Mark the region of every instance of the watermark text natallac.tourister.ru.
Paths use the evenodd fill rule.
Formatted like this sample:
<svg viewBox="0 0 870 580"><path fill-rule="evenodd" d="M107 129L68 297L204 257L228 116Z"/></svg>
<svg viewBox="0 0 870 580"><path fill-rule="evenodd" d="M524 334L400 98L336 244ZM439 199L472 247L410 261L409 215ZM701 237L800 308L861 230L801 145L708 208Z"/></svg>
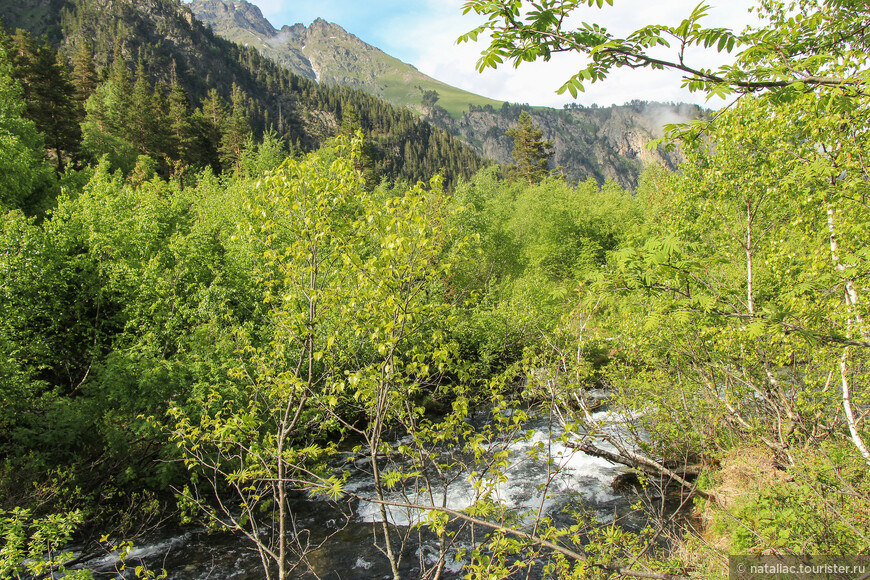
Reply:
<svg viewBox="0 0 870 580"><path fill-rule="evenodd" d="M801 580L830 579L859 580L870 580L870 556L731 556L729 560L730 580L763 580L785 578L792 578Z"/></svg>

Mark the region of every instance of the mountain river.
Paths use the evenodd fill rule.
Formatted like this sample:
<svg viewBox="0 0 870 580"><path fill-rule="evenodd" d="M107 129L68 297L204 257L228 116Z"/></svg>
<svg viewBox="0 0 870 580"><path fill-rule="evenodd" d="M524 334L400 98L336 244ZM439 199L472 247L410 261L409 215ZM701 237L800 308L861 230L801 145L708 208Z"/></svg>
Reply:
<svg viewBox="0 0 870 580"><path fill-rule="evenodd" d="M620 526L637 531L647 524L647 514L631 510L637 498L633 492L615 491L611 484L626 468L580 452L558 441L561 428L555 427L547 417L539 416L525 426L532 433L525 440L509 442L511 466L508 470L508 483L497 487L497 494L509 507L540 509L560 524L569 525L572 521L565 511L580 510L594 513L599 521L612 522L616 517ZM378 547L383 541L380 509L375 504L357 499L339 504L299 494L294 500L295 528L301 541L321 546L307 554L308 567L299 566L294 572L294 578L320 578L327 580L366 578L391 578L389 563ZM120 563L113 553L87 562L85 566L94 571L96 578L135 578L135 567L141 564L152 570L166 569L168 578L180 580L251 580L265 578L260 558L246 537L227 533L208 533L202 529L163 530L157 535L139 541L128 557L126 570L119 573ZM389 507L389 519L395 524L396 540L406 534L400 569L403 578L419 578L422 561L431 566L438 559L438 541L432 532L412 527L420 516L419 512ZM359 496L374 497L374 481L366 470L368 459L358 459L342 466L351 472L345 487ZM474 501L476 491L465 475L457 478L446 487L447 508L462 510ZM459 533L446 561L443 578L461 578L466 558L456 558L457 549L471 546L468 532ZM528 452L536 445L548 446L554 464L561 468L543 492L548 470L545 457L534 457ZM619 418L599 410L592 416L615 433L619 432ZM678 507L665 500L664 509L672 511ZM388 500L403 501L401 496L393 494ZM397 436L395 444L403 442Z"/></svg>

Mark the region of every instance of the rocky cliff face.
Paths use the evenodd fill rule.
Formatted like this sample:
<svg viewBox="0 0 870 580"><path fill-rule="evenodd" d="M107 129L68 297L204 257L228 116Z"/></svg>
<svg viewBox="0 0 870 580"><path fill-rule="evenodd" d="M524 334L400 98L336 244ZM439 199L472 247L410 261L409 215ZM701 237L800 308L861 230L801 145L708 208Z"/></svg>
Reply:
<svg viewBox="0 0 870 580"><path fill-rule="evenodd" d="M263 37L274 37L278 32L263 16L259 8L255 5L245 2L226 2L219 0L202 0L198 5L197 13L207 14L210 20L218 22L227 21L233 22L236 28L240 28L248 30Z"/></svg>
<svg viewBox="0 0 870 580"><path fill-rule="evenodd" d="M297 73L320 82L366 89L369 93L377 95L382 90L377 81L392 71L400 62L379 50L365 43L339 26L318 18L308 27L298 23L292 26L285 25L279 31L264 17L258 7L243 0L195 0L189 5L195 15L220 35L235 42L256 47L264 54Z"/></svg>
<svg viewBox="0 0 870 580"><path fill-rule="evenodd" d="M195 0L189 5L197 18L208 25L218 34L237 43L252 46L298 74L329 84L368 88L370 93L378 93L377 80L390 72L393 59L381 51L365 43L339 26L319 18L307 27L300 23L292 26L286 25L279 30L266 20L258 7L243 0Z"/></svg>
<svg viewBox="0 0 870 580"><path fill-rule="evenodd" d="M574 107L561 110L507 104L498 110L489 108L471 110L457 121L445 115L430 114L431 121L456 135L469 144L480 154L501 163L512 163L513 140L506 135L506 130L516 124L521 111L526 110L543 132L544 138L553 142L555 154L550 167L564 173L571 182L592 178L598 181L613 180L625 187L634 188L645 164L660 163L672 168L679 162L679 154L659 148L650 150L647 145L650 141L662 137L662 124L698 119L703 114L698 106L638 102L621 106L605 107Z"/></svg>

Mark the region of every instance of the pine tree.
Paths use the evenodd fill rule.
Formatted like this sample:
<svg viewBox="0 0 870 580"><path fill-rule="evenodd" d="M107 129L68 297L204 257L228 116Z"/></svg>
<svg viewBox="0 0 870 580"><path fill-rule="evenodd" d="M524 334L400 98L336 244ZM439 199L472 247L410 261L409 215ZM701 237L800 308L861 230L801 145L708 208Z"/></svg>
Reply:
<svg viewBox="0 0 870 580"><path fill-rule="evenodd" d="M211 166L215 173L219 173L221 168L219 151L223 135L223 127L228 115L226 103L215 89L210 89L194 119L195 128L199 130L200 142L198 148L199 157L198 162L203 165Z"/></svg>
<svg viewBox="0 0 870 580"><path fill-rule="evenodd" d="M152 92L144 64L140 59L136 72L136 79L132 91L129 124L129 136L131 142L140 154L148 154L150 137L153 121L153 114L151 109L152 99Z"/></svg>
<svg viewBox="0 0 870 580"><path fill-rule="evenodd" d="M243 152L252 132L245 113L244 96L240 88L233 84L232 111L223 128L220 150L220 157L225 167L240 171Z"/></svg>
<svg viewBox="0 0 870 580"><path fill-rule="evenodd" d="M514 139L514 147L512 153L515 163L509 167L508 175L512 179L526 182L530 185L538 183L548 175L548 163L553 154L553 141L543 141L543 131L533 124L531 117L526 111L521 111L517 126L511 128L506 131L507 135Z"/></svg>
<svg viewBox="0 0 870 580"><path fill-rule="evenodd" d="M99 83L99 79L96 69L93 56L93 46L86 41L81 43L77 52L73 60L73 71L71 76L71 80L76 90L76 98L81 108L81 114L84 115L84 104L95 90Z"/></svg>

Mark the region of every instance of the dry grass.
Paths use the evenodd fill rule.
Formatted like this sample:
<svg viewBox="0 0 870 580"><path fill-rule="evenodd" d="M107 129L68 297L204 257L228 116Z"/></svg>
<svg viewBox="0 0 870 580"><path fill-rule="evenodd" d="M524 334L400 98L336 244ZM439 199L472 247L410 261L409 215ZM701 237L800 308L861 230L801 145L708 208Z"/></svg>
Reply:
<svg viewBox="0 0 870 580"><path fill-rule="evenodd" d="M698 504L693 525L695 533L684 538L675 555L694 570L693 577L708 579L728 578L728 555L732 548L729 535L716 530L714 519L729 518L728 511L737 506L755 503L760 495L760 491L783 481L788 475L776 465L768 450L757 448L745 448L733 451L721 459L721 467L712 474L712 487L709 491L714 495L715 499Z"/></svg>
<svg viewBox="0 0 870 580"><path fill-rule="evenodd" d="M715 507L708 506L706 511L713 509L723 509L728 510L731 506L752 502L759 494L758 490L783 482L787 475L775 462L771 456L769 450L757 448L746 448L733 451L721 460L721 467L714 475L715 486L712 491L716 494L717 502Z"/></svg>

